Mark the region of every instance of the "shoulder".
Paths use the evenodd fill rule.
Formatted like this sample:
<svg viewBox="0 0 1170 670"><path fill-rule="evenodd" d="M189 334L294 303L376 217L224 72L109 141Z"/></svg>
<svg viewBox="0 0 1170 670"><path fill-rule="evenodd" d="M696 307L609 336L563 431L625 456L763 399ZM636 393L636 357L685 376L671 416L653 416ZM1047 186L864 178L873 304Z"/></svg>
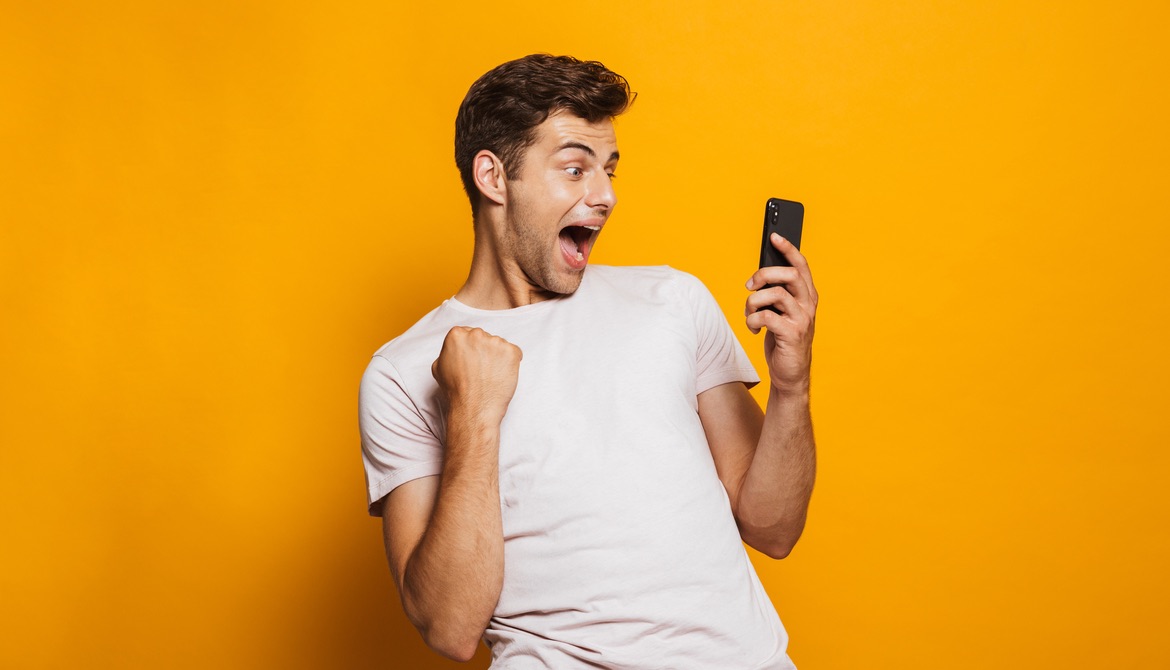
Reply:
<svg viewBox="0 0 1170 670"><path fill-rule="evenodd" d="M681 277L694 277L669 265L647 266L626 266L590 265L589 271L595 278L611 282L625 282L654 283L675 281Z"/></svg>
<svg viewBox="0 0 1170 670"><path fill-rule="evenodd" d="M677 299L680 295L690 298L696 291L708 293L702 282L695 276L667 265L655 266L612 266L598 265L589 267L590 278L597 285L609 290L633 293L645 298L661 297L667 299Z"/></svg>
<svg viewBox="0 0 1170 670"><path fill-rule="evenodd" d="M444 338L457 319L445 302L430 312L401 334L379 347L372 357L363 376L363 386L371 380L389 377L408 388L417 380L430 381L430 366L441 349Z"/></svg>
<svg viewBox="0 0 1170 670"><path fill-rule="evenodd" d="M446 301L442 304L433 309L405 331L384 344L375 352L374 356L380 356L392 360L397 357L407 353L432 338L439 329L446 307Z"/></svg>

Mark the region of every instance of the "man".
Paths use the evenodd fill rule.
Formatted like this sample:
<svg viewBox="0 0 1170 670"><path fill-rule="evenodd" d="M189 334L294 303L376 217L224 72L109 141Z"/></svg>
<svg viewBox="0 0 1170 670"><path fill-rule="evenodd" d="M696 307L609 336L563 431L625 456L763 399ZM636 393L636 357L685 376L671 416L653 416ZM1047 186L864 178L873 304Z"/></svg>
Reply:
<svg viewBox="0 0 1170 670"><path fill-rule="evenodd" d="M471 86L456 120L456 160L474 213L475 249L467 281L457 293L375 354L361 382L360 418L371 515L382 515L387 556L407 615L434 651L467 661L482 638L491 648L494 668L790 668L786 634L755 573L740 540L777 559L786 556L802 532L816 467L808 395L816 293L807 264L795 247L776 236L772 241L794 266L761 269L749 279L745 325L754 332L764 329L771 390L765 416L747 390L759 380L714 300L697 279L669 268L587 266L590 253L617 202L612 182L619 156L612 120L632 102L627 81L595 62L538 54L502 64Z"/></svg>

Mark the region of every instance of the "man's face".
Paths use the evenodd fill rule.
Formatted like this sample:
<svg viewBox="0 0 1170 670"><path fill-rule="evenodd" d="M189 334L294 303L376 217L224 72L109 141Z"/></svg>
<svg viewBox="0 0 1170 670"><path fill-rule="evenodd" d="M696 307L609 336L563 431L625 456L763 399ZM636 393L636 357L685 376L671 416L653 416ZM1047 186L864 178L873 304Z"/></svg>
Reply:
<svg viewBox="0 0 1170 670"><path fill-rule="evenodd" d="M572 294L579 287L592 247L616 204L616 197L611 180L618 161L617 142L612 120L591 123L568 112L556 112L537 128L536 141L525 152L519 174L508 179L506 210L508 228L502 240L501 261L514 263L530 284L539 289L558 294Z"/></svg>

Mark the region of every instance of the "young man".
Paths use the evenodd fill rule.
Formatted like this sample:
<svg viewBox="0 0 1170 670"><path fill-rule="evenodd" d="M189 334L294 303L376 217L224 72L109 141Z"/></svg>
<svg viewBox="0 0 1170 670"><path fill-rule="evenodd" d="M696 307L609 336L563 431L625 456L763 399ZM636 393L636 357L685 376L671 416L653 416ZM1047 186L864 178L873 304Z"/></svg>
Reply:
<svg viewBox="0 0 1170 670"><path fill-rule="evenodd" d="M740 541L778 559L786 556L802 532L814 477L814 446L809 409L809 370L817 295L804 257L786 240L772 241L794 266L761 269L749 278L745 325L754 333L763 328L771 389L765 416L747 390L758 378L714 300L697 278L668 268L587 266L590 253L617 202L611 181L619 156L612 120L632 102L627 81L595 62L534 54L489 71L471 87L456 117L456 160L474 212L475 248L468 279L459 292L375 354L361 382L360 418L371 515L382 515L387 556L407 614L431 647L449 658L469 660L481 638L492 648L493 668L517 670L528 668L788 668L787 635Z"/></svg>

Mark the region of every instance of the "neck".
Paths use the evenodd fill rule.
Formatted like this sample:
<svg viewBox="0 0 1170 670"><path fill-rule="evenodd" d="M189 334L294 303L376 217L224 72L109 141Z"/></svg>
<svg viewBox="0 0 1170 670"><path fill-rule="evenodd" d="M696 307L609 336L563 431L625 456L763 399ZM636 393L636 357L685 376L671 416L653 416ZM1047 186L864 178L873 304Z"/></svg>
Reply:
<svg viewBox="0 0 1170 670"><path fill-rule="evenodd" d="M509 309L539 302L554 298L558 295L535 284L512 259L506 259L499 252L500 244L498 231L504 229L486 217L477 216L475 223L475 242L472 261L467 279L455 296L462 303L478 309L496 310Z"/></svg>

